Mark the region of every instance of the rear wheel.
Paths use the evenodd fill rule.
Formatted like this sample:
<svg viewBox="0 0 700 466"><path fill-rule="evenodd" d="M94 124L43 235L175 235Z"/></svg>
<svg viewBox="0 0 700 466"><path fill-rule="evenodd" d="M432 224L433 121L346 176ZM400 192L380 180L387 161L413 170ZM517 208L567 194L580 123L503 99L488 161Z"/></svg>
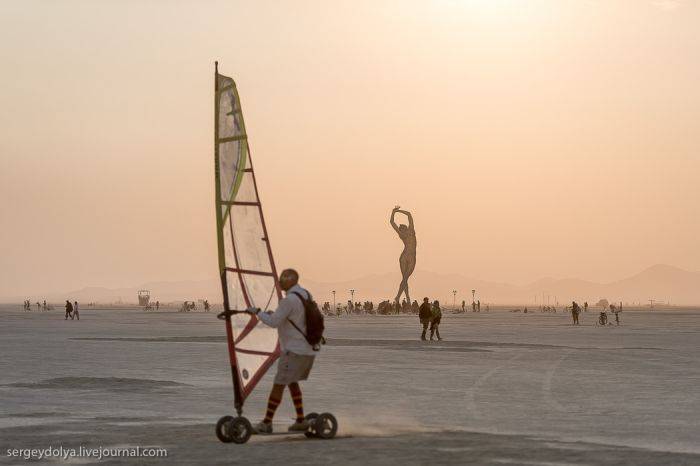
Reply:
<svg viewBox="0 0 700 466"><path fill-rule="evenodd" d="M334 438L337 432L338 426L336 418L330 413L323 413L319 415L314 424L314 429L317 437L324 439L330 439Z"/></svg>

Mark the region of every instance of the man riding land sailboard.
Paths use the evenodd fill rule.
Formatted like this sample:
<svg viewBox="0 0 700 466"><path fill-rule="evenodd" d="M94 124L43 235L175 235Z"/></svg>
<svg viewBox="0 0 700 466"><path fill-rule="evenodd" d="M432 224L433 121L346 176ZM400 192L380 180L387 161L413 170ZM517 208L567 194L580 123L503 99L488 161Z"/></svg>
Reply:
<svg viewBox="0 0 700 466"><path fill-rule="evenodd" d="M309 292L298 285L299 275L294 269L287 269L281 273L279 281L281 287L286 293L286 297L280 301L277 310L273 312L262 312L256 308L250 308L246 311L255 315L264 323L278 329L281 351L281 355L278 361L277 373L268 400L266 415L263 420L254 427L254 433L268 434L273 432L272 423L275 412L281 401L285 386L288 386L294 405L296 413L296 420L287 430L292 431L306 431L311 426L304 416L302 393L298 382L307 379L313 365L316 353L320 350L311 346L305 336L307 331L304 302L311 300Z"/></svg>
<svg viewBox="0 0 700 466"><path fill-rule="evenodd" d="M272 419L285 387L289 385L298 419L288 430L319 438L333 438L337 430L337 420L329 413L303 415L301 390L298 383L308 377L318 348L314 348L322 339L323 322L322 315L308 292L298 285L298 274L292 269L284 270L278 280L255 177L237 88L232 78L218 74L218 62L215 73L215 179L218 261L222 286L224 311L217 316L225 322L228 350L231 368L236 416L223 416L216 424L216 435L223 442L245 443L253 433L272 433ZM263 421L254 428L242 414L244 402L281 353L278 370L268 402L268 411ZM282 289L288 295L282 298Z"/></svg>

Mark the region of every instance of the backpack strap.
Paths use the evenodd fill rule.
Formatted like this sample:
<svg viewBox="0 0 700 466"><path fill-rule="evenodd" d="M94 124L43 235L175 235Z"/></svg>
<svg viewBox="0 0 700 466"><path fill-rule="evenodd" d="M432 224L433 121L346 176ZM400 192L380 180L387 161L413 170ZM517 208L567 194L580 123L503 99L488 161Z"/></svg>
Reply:
<svg viewBox="0 0 700 466"><path fill-rule="evenodd" d="M294 291L295 292L291 292L295 295L301 300L303 305L307 304L306 303L306 301L311 300L313 299L310 293L307 290L307 293L309 297L310 298L306 299L298 292Z"/></svg>
<svg viewBox="0 0 700 466"><path fill-rule="evenodd" d="M307 300L303 298L303 296L298 292L294 291L293 294L297 296L300 300L304 309L304 313L306 312L306 308L305 310ZM301 333L308 342L308 338L306 334L288 317L287 319L295 329ZM311 296L309 293L309 297Z"/></svg>

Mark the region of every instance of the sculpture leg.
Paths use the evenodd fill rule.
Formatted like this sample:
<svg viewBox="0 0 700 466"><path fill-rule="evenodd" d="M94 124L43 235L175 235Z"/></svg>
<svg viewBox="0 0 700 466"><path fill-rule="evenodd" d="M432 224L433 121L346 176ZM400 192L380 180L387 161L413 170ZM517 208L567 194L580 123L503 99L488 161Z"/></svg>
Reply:
<svg viewBox="0 0 700 466"><path fill-rule="evenodd" d="M402 278L402 279L396 299L400 302L401 294L404 293L409 304L411 303L408 287L408 280L412 273L415 266L415 255L405 248L400 257L399 262Z"/></svg>
<svg viewBox="0 0 700 466"><path fill-rule="evenodd" d="M401 281L398 292L395 299L395 302L400 302L400 300L402 293L405 293L407 297L408 293L407 288L408 288L407 281L406 277Z"/></svg>

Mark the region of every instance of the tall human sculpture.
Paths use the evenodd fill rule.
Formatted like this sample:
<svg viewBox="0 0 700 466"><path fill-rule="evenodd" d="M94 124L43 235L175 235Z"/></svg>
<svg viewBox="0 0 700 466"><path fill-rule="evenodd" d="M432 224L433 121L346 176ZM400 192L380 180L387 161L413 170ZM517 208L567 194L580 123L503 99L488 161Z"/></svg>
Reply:
<svg viewBox="0 0 700 466"><path fill-rule="evenodd" d="M416 262L416 245L417 245L413 219L411 213L405 210L401 210L397 205L392 211L390 219L390 223L404 244L404 248L399 258L399 262L402 275L402 279L395 300L398 303L403 292L407 301L410 305L411 301L409 293L408 280L415 268ZM396 213L405 214L408 220L408 225L402 224L397 225L395 218Z"/></svg>

